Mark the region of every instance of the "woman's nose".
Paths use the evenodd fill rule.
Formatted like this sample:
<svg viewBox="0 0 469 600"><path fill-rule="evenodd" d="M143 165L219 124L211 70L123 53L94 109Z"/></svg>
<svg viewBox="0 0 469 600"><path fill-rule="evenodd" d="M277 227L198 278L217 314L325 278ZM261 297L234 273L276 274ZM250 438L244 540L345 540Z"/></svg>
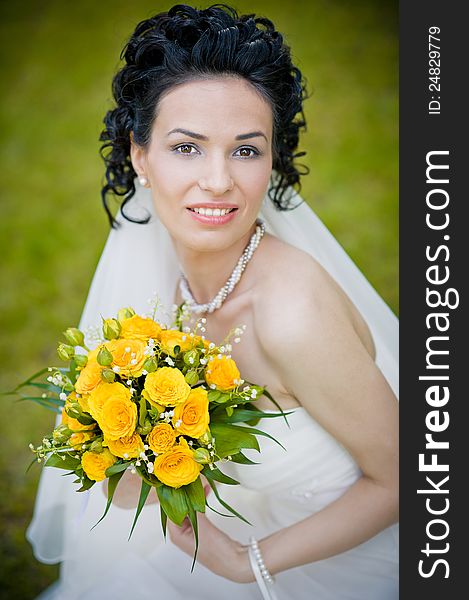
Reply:
<svg viewBox="0 0 469 600"><path fill-rule="evenodd" d="M202 190L211 192L214 196L219 196L234 188L234 183L230 173L229 168L224 158L219 157L207 162L205 170L199 180L199 185Z"/></svg>

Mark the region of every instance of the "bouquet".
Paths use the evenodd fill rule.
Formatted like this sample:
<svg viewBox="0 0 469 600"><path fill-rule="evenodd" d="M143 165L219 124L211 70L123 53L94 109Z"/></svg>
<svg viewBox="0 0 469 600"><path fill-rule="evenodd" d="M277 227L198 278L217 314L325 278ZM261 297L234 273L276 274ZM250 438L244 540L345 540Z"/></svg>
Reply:
<svg viewBox="0 0 469 600"><path fill-rule="evenodd" d="M209 507L200 476L205 476L219 502L233 515L248 521L220 497L215 482L233 485L240 483L222 472L220 465L227 461L245 464L256 464L243 454L243 449L259 449L257 435L272 436L254 427L260 419L286 415L264 387L244 381L231 354L231 337L238 343L243 327L234 328L219 347L204 337L206 319L197 320L193 329L182 326L189 312L183 303L176 311L174 328L167 329L155 320L155 309L152 316L140 316L131 308L120 309L116 318L103 319L102 328L94 332L95 347L91 350L85 343L85 334L76 328L69 328L64 332L65 342L58 345L58 355L69 366L45 368L22 383L12 392L61 414L61 421L39 446L29 445L36 456L33 462L43 462L45 466L64 469L74 476L81 493L100 481L108 479L107 505L99 523L107 514L117 486L126 470L141 478L141 488L130 536L151 490L155 489L159 502L163 532L166 537L167 518L180 526L187 516L192 524L195 538L194 568L198 547L197 514ZM255 400L265 394L280 410L276 413L267 413L256 408ZM30 387L36 392L22 393Z"/></svg>

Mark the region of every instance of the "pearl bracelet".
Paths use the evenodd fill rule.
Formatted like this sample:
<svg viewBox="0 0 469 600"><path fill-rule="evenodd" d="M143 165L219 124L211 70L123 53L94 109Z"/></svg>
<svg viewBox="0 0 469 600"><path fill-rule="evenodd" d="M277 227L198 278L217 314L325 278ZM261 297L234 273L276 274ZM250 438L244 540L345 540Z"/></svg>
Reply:
<svg viewBox="0 0 469 600"><path fill-rule="evenodd" d="M256 539L251 536L249 540L248 553L251 566L264 600L278 600L273 588L275 581L274 577L269 572L264 563L261 552Z"/></svg>

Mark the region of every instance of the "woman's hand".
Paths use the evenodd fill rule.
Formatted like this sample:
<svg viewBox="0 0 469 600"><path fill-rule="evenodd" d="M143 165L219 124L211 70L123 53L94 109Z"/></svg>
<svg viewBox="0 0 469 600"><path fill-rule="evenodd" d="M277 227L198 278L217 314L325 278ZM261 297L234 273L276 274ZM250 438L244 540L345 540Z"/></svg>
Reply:
<svg viewBox="0 0 469 600"><path fill-rule="evenodd" d="M231 538L217 527L202 513L197 513L199 546L198 548L197 561L216 574L238 583L249 583L255 581L250 565L247 548ZM187 517L180 528L168 519L167 524L169 535L173 543L188 555L193 556L195 547L195 539L191 523ZM208 485L204 489L207 496L210 490Z"/></svg>

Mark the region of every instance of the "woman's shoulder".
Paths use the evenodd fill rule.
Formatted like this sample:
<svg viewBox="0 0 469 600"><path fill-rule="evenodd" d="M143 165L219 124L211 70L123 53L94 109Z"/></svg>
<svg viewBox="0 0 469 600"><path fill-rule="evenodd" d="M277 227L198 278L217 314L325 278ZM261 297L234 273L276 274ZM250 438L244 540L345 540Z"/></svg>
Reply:
<svg viewBox="0 0 469 600"><path fill-rule="evenodd" d="M318 324L330 323L335 333L340 335L340 328L352 327L360 338L370 354L374 356L374 346L371 334L366 323L356 307L341 287L316 259L309 254L269 234L261 260L263 274L259 281L254 299L254 309L256 326L259 335L263 335L268 331L275 330L280 340L291 331L303 332L305 336L309 335L308 329Z"/></svg>

